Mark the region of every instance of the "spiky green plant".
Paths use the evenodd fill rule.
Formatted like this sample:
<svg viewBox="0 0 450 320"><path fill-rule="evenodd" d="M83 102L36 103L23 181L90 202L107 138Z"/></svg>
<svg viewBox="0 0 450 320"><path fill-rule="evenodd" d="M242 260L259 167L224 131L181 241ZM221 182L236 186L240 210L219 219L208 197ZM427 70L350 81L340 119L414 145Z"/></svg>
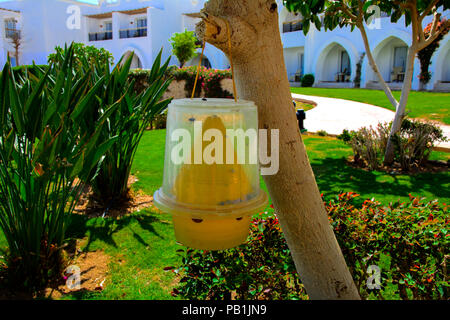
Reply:
<svg viewBox="0 0 450 320"><path fill-rule="evenodd" d="M43 285L62 268L61 249L64 243L64 235L68 220L79 196L81 181L91 175L91 171L98 163L104 154L118 138L113 135L106 137L101 133L109 117L117 106L113 105L101 115L92 127L88 128L83 118L94 107L105 82L105 78L100 78L92 85L92 74L78 72L73 68L74 48L70 47L61 65L57 68L51 64L45 74L42 70L36 75L25 74L18 82L15 78L10 63L6 63L0 78L0 227L4 234L8 244L7 261L9 274L15 285L19 284L28 289L36 289Z"/></svg>
<svg viewBox="0 0 450 320"><path fill-rule="evenodd" d="M132 58L132 54L125 62L120 61L110 74L107 74L103 90L103 95L98 99L100 115L112 105L118 108L108 117L108 121L104 127L102 133L105 139L117 136L117 140L108 151L100 164L96 176L91 183L95 195L102 201L107 208L119 205L123 201L128 199L128 180L135 153L144 132L153 118L165 109L171 100L161 100L170 83L165 74L170 58L161 66L162 50L156 58L148 78L149 87L140 94L135 89L135 82L128 80Z"/></svg>

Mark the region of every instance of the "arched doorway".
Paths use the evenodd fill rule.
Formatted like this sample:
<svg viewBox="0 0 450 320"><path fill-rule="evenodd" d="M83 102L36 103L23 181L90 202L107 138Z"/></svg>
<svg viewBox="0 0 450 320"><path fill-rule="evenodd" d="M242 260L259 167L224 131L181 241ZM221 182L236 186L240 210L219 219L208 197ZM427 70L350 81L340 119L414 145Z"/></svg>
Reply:
<svg viewBox="0 0 450 320"><path fill-rule="evenodd" d="M353 58L347 50L340 44L336 42L333 42L323 49L317 61L316 70L316 79L319 86L326 86L327 84L331 86L347 86L351 84L353 71L352 64L354 63Z"/></svg>
<svg viewBox="0 0 450 320"><path fill-rule="evenodd" d="M133 55L132 62L130 68L131 69L142 69L143 67L143 66L142 62L138 56L138 55L131 51L127 51L124 56L123 61L122 59L122 64L131 56L129 55Z"/></svg>
<svg viewBox="0 0 450 320"><path fill-rule="evenodd" d="M380 72L385 81L394 85L403 83L406 67L406 63L408 48L407 43L397 37L391 36L382 41L373 51L373 55ZM368 79L374 82L378 82L378 78L374 72L370 70L371 75Z"/></svg>
<svg viewBox="0 0 450 320"><path fill-rule="evenodd" d="M431 84L434 91L450 92L450 38L444 38L444 41L441 42L439 49L435 52L433 56L430 70L432 74Z"/></svg>
<svg viewBox="0 0 450 320"><path fill-rule="evenodd" d="M201 54L197 54L197 56L192 59L188 62L187 61L186 66L198 66ZM202 61L201 64L204 67L208 69L212 68L211 62L210 61L206 55L203 55Z"/></svg>
<svg viewBox="0 0 450 320"><path fill-rule="evenodd" d="M444 58L445 63L444 61L442 72L442 77L441 82L450 83L450 50L447 50L447 52Z"/></svg>

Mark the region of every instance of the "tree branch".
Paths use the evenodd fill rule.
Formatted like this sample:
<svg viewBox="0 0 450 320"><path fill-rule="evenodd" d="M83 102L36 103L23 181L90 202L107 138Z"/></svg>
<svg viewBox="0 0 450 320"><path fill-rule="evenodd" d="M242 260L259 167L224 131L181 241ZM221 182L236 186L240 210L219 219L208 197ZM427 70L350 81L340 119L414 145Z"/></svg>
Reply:
<svg viewBox="0 0 450 320"><path fill-rule="evenodd" d="M424 18L428 15L437 4L440 0L435 0L431 2L430 2L429 6L423 11L419 18L419 21L422 22Z"/></svg>
<svg viewBox="0 0 450 320"><path fill-rule="evenodd" d="M351 12L349 7L346 4L342 3L341 7L339 7L342 11L350 17L350 19L351 19L355 22L359 21L358 20L358 17Z"/></svg>
<svg viewBox="0 0 450 320"><path fill-rule="evenodd" d="M419 22L417 7L416 5L417 1L413 0L410 4L414 4L409 8L411 16L412 32L412 46L420 42L421 37L424 38L423 32L423 28Z"/></svg>
<svg viewBox="0 0 450 320"><path fill-rule="evenodd" d="M393 95L391 90L383 78L379 70L371 51L370 45L368 39L368 38L364 25L362 21L358 21L356 25L360 31L362 36L366 52L369 62L369 64L373 70L377 77L381 85L381 86L390 102L394 108L397 108L398 104L398 102Z"/></svg>
<svg viewBox="0 0 450 320"><path fill-rule="evenodd" d="M410 2L405 3L400 1L393 1L393 3L403 9L409 9L413 6L415 5Z"/></svg>
<svg viewBox="0 0 450 320"><path fill-rule="evenodd" d="M419 51L431 44L442 32L448 28L450 28L450 20L446 20L446 21L442 23L441 27L438 29L437 30L437 25L435 29L434 28L434 33L432 33L433 29L430 31L430 35L427 39L420 43L419 44Z"/></svg>

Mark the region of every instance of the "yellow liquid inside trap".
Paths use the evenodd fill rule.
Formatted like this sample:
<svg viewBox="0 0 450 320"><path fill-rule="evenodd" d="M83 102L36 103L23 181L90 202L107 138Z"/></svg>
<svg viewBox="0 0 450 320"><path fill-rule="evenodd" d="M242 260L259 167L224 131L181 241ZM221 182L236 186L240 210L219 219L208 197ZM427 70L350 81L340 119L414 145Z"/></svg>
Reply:
<svg viewBox="0 0 450 320"><path fill-rule="evenodd" d="M219 211L222 206L239 205L248 201L253 191L244 169L237 161L236 151L232 150L234 159L233 164L226 164L227 150L225 141L226 137L226 129L220 117L210 116L203 123L201 138L208 129L216 129L222 133L223 141L223 164L209 163L194 164L193 158L190 164L184 164L181 168L175 181L173 194L178 202L188 204L216 206ZM237 246L244 242L248 234L250 223L250 214L245 214L231 217L215 215L203 216L199 218L189 214L175 214L173 218L176 240L187 246L198 249L209 250L221 250ZM202 143L202 153L211 142L200 140L193 143ZM194 145L190 155L194 155Z"/></svg>

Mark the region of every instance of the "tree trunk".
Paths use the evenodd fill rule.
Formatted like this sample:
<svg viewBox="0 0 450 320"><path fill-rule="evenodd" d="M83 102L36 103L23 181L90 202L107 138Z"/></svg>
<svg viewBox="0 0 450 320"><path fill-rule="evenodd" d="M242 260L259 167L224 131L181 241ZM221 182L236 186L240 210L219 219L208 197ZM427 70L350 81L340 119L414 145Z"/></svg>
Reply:
<svg viewBox="0 0 450 320"><path fill-rule="evenodd" d="M396 134L400 131L402 122L405 116L406 116L405 111L408 98L411 89L414 67L414 61L417 50L416 44L414 42L411 47L408 49L408 53L406 63L406 70L402 90L400 101L396 110L395 116L392 125L385 153L384 162L385 165L390 165L394 160L394 155L395 147L392 138Z"/></svg>
<svg viewBox="0 0 450 320"><path fill-rule="evenodd" d="M269 129L279 129L279 152L280 160L278 173L264 178L278 216L295 264L304 285L311 299L356 299L360 298L329 222L306 152L297 124L284 61L282 45L278 27L277 4L272 0L243 0L239 1L217 0L209 0L202 11L203 21L197 25L197 35L226 53L230 59L228 47L228 27L226 21L229 22L232 45L232 54L239 97L245 99L254 101L258 107L260 128Z"/></svg>
<svg viewBox="0 0 450 320"><path fill-rule="evenodd" d="M381 74L374 58L372 54L370 46L365 28L363 23L361 22L356 25L357 26L361 33L366 52L368 58L369 64L376 75L382 88L390 102L394 108L397 108L398 104L398 102L393 95L391 90L384 79L383 78Z"/></svg>
<svg viewBox="0 0 450 320"><path fill-rule="evenodd" d="M15 51L15 56L16 62L16 66L17 66L21 65L19 63L19 50L16 46Z"/></svg>

